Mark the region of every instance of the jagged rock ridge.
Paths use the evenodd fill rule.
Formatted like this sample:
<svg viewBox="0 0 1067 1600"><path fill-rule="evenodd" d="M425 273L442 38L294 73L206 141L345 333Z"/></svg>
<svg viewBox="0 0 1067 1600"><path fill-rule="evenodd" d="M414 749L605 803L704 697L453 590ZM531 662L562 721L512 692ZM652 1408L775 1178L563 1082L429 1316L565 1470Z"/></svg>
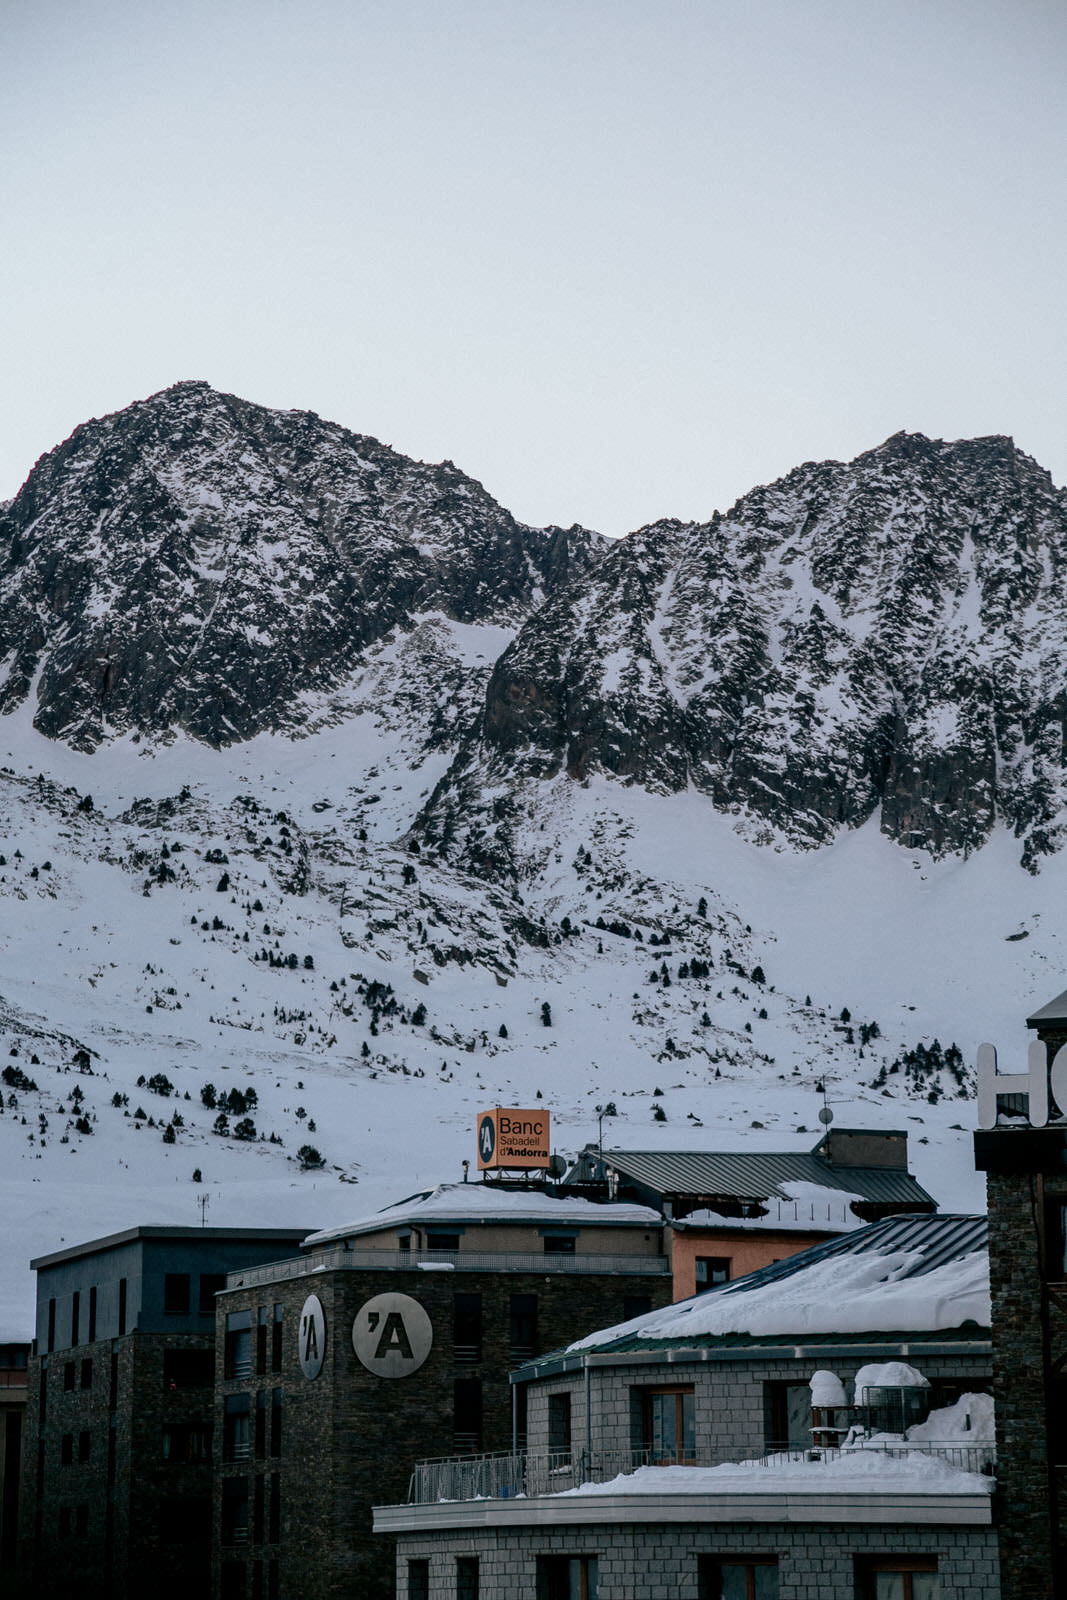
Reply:
<svg viewBox="0 0 1067 1600"><path fill-rule="evenodd" d="M482 722L420 819L423 834L501 871L513 866L516 797L523 780L604 773L663 793L694 787L800 844L817 844L879 812L882 830L909 847L968 853L1003 819L1023 838L1027 865L1062 842L1067 715L1067 499L1038 465L1002 436L948 444L902 433L851 463L808 463L703 524L657 523L616 544L600 564L543 605L500 657L490 678Z"/></svg>
<svg viewBox="0 0 1067 1600"><path fill-rule="evenodd" d="M450 463L424 465L307 412L272 411L187 381L81 428L37 464L20 494L0 511L0 711L9 711L33 693L35 726L45 734L88 749L114 733L182 731L217 746L269 729L301 730L307 694L332 689L361 661L366 648L428 610L461 621L515 626L567 578L591 565L604 541L582 529L524 527Z"/></svg>

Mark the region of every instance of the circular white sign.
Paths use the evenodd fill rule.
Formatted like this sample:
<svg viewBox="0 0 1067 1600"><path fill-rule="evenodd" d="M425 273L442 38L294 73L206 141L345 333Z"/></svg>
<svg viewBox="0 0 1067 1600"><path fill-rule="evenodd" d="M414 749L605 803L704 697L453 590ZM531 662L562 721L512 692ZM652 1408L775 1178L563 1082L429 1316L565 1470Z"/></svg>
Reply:
<svg viewBox="0 0 1067 1600"><path fill-rule="evenodd" d="M386 1378L403 1378L417 1371L429 1356L433 1341L432 1323L422 1304L410 1296L398 1293L385 1293L370 1299L357 1311L352 1330L353 1348L362 1365L375 1375Z"/></svg>
<svg viewBox="0 0 1067 1600"><path fill-rule="evenodd" d="M298 1330L298 1351L300 1368L305 1378L314 1379L320 1374L323 1365L326 1343L326 1325L324 1311L317 1296L311 1294L305 1301L301 1311Z"/></svg>

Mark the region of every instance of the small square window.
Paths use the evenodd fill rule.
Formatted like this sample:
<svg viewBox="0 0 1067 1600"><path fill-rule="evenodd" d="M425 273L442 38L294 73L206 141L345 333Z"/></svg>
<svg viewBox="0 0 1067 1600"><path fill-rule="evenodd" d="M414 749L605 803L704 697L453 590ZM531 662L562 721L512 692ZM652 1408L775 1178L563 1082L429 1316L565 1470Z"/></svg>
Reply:
<svg viewBox="0 0 1067 1600"><path fill-rule="evenodd" d="M731 1267L731 1258L713 1257L697 1257L695 1263L695 1279L697 1290L719 1286L730 1281Z"/></svg>
<svg viewBox="0 0 1067 1600"><path fill-rule="evenodd" d="M460 1236L458 1232L427 1232L427 1249L435 1251L459 1252L460 1247Z"/></svg>
<svg viewBox="0 0 1067 1600"><path fill-rule="evenodd" d="M545 1235L543 1240L544 1254L565 1254L572 1255L576 1253L576 1235Z"/></svg>

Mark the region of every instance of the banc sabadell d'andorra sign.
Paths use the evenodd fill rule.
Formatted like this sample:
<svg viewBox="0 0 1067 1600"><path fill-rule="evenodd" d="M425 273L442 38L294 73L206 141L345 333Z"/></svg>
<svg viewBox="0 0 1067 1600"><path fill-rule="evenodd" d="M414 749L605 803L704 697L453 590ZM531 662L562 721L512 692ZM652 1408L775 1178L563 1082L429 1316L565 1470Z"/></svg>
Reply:
<svg viewBox="0 0 1067 1600"><path fill-rule="evenodd" d="M1054 1106L1067 1115L1067 1045L1061 1046L1049 1063L1046 1043L1037 1039L1029 1042L1026 1072L998 1073L996 1048L990 1043L980 1045L977 1054L977 1116L980 1129L993 1129L998 1123L998 1096L1027 1095L1028 1119L1031 1126L1039 1128L1048 1124L1050 1108L1050 1089Z"/></svg>
<svg viewBox="0 0 1067 1600"><path fill-rule="evenodd" d="M429 1356L433 1342L433 1329L430 1317L418 1299L402 1293L377 1294L362 1305L353 1321L351 1337L355 1355L366 1369L377 1376L390 1379L404 1378L419 1370ZM508 1169L542 1169L550 1162L550 1114L547 1109L507 1110L497 1107L481 1114L477 1124L478 1168L482 1171ZM327 1330L324 1310L317 1296L309 1294L302 1307L299 1326L299 1363L305 1378L314 1379L321 1373L325 1359Z"/></svg>

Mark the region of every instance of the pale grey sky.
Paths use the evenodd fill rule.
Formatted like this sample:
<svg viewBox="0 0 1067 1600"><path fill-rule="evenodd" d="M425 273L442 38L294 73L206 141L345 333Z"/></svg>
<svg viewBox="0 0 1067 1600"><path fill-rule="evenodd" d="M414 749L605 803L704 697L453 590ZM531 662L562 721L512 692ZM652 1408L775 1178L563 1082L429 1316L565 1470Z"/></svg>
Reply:
<svg viewBox="0 0 1067 1600"><path fill-rule="evenodd" d="M1003 431L1067 481L1064 392L1067 369L1067 7L1062 0L481 0L0 0L0 498L15 493L35 459L84 421L188 376L274 407L306 407L425 459L452 458L524 521L583 523L615 535L660 516L703 517L808 458L849 457L902 428L948 437Z"/></svg>

